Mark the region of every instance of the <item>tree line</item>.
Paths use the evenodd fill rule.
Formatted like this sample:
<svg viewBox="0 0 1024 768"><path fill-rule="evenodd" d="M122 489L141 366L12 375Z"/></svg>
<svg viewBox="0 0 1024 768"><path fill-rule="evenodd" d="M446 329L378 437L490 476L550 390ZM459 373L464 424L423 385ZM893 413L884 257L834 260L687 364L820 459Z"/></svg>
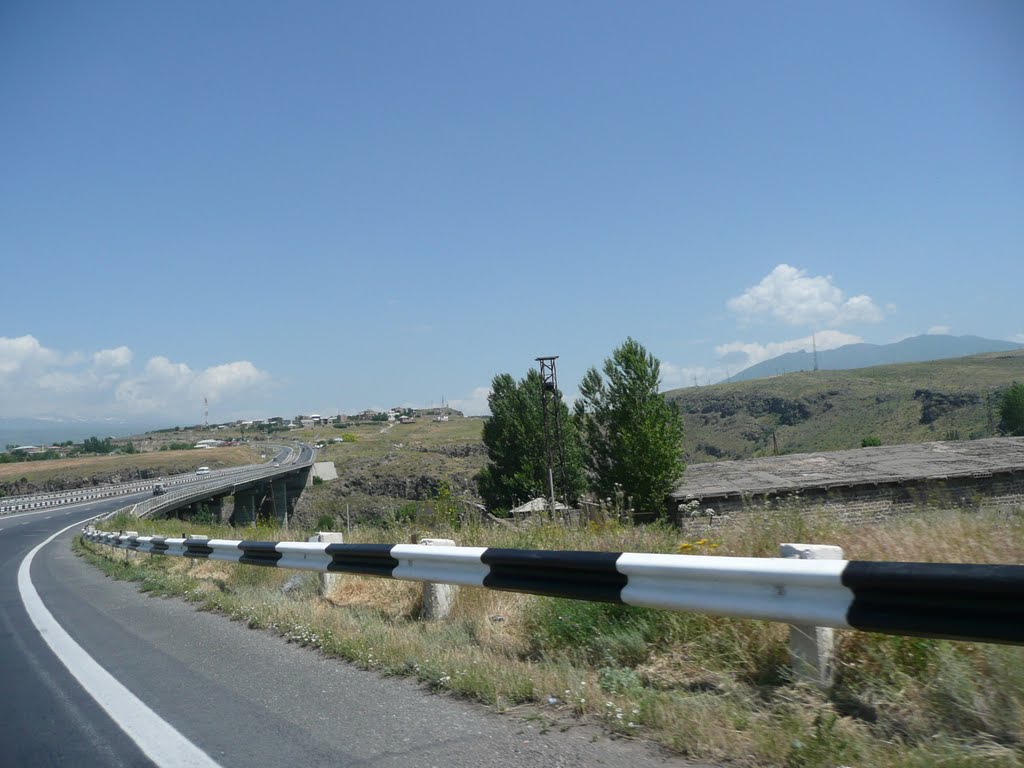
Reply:
<svg viewBox="0 0 1024 768"><path fill-rule="evenodd" d="M659 516L665 512L665 498L683 471L682 451L683 421L675 403L668 403L659 393L661 363L638 342L629 337L605 360L601 370L591 366L579 386L579 396L571 413L559 390L553 392L554 417L560 428L551 432L555 497L574 505L588 490L599 498L623 498L639 513ZM482 432L489 461L477 477L479 492L490 509L507 509L526 500L548 495L548 464L543 421L543 379L536 369L517 381L507 372L493 377L489 402L491 415Z"/></svg>

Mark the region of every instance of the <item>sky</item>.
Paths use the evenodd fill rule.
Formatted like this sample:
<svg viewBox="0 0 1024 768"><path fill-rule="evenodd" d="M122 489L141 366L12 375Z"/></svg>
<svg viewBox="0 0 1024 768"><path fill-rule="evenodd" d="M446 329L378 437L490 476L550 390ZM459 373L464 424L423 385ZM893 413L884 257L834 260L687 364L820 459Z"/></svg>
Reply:
<svg viewBox="0 0 1024 768"><path fill-rule="evenodd" d="M888 343L926 332L1024 341L1024 5L1016 0L616 2L179 2L5 0L0 9L0 417L123 419L164 425L201 423L205 396L211 421L449 404L471 415L486 414L489 383L500 372L523 377L538 356L556 355L559 387L572 400L584 373L632 336L660 360L663 389L712 383L783 352L857 342Z"/></svg>

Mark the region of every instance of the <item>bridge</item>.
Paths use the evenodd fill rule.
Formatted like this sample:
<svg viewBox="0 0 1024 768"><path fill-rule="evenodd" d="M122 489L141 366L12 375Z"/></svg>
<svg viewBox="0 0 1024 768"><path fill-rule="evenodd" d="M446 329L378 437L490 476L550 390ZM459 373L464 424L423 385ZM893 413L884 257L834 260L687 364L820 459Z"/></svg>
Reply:
<svg viewBox="0 0 1024 768"><path fill-rule="evenodd" d="M253 465L212 472L202 480L176 486L164 494L135 504L129 510L137 517L174 517L185 520L193 518L205 512L221 520L225 499L233 497L233 510L228 521L234 525L254 524L260 516L286 524L298 498L307 484L315 455L313 448L300 442L297 449L282 447L271 465Z"/></svg>
<svg viewBox="0 0 1024 768"><path fill-rule="evenodd" d="M204 510L220 518L225 498L234 497L234 510L229 521L233 524L253 523L259 515L285 522L308 480L315 456L314 448L299 442L297 449L284 446L270 446L275 452L275 458L266 464L228 468L200 476L190 472L165 478L138 480L123 483L12 497L0 498L0 515L39 510L149 492L159 483L167 489L166 494L134 504L135 515L143 517L171 516L188 520Z"/></svg>

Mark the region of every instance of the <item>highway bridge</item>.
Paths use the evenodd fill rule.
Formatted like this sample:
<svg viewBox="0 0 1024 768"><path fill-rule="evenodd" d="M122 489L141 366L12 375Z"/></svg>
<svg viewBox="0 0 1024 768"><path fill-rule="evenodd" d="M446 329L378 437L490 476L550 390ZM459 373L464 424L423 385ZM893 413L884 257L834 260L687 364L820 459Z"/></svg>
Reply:
<svg viewBox="0 0 1024 768"><path fill-rule="evenodd" d="M314 449L308 445L300 443L295 446L267 446L274 457L265 464L229 468L200 474L191 472L164 478L140 480L124 483L15 497L0 498L0 515L50 508L100 499L124 499L144 492L152 495L158 485L166 492L131 505L133 513L140 517L175 517L186 520L204 510L219 518L225 498L234 497L234 508L229 521L234 524L252 523L258 515L285 522L307 482L315 455Z"/></svg>

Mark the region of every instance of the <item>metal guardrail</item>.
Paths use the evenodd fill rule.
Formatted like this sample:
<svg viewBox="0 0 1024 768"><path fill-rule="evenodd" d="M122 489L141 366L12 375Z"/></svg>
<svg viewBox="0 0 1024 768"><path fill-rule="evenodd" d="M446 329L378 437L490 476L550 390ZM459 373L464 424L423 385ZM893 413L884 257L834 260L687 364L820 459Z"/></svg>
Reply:
<svg viewBox="0 0 1024 768"><path fill-rule="evenodd" d="M174 538L105 532L88 527L82 538L116 548L141 552L333 573L348 573L435 583L445 583L560 597L844 629L994 643L1024 644L1024 566L779 559L656 554L526 550L446 546L240 541L200 537Z"/></svg>

